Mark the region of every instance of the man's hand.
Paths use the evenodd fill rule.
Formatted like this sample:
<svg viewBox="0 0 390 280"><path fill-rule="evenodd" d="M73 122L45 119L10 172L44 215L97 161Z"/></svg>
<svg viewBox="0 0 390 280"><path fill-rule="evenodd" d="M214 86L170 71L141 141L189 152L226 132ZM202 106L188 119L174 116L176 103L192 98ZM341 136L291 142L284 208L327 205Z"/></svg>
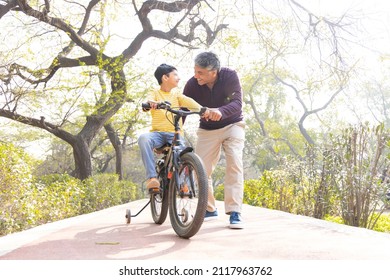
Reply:
<svg viewBox="0 0 390 280"><path fill-rule="evenodd" d="M207 121L211 120L212 121L219 121L222 117L222 113L217 109L219 108L208 108L205 113L204 113L202 117Z"/></svg>

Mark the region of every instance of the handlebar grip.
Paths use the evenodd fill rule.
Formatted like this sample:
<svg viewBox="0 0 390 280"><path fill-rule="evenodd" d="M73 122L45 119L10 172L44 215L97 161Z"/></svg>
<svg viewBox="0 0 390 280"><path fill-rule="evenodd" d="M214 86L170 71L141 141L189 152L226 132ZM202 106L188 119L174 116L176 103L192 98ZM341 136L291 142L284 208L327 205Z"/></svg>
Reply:
<svg viewBox="0 0 390 280"><path fill-rule="evenodd" d="M165 109L170 108L171 103L168 101L164 101L157 104L157 109ZM147 102L143 103L142 104L142 110L145 111L145 112L150 110L151 108L150 104Z"/></svg>
<svg viewBox="0 0 390 280"><path fill-rule="evenodd" d="M145 112L150 110L151 108L150 104L148 103L142 103L142 110L145 111Z"/></svg>
<svg viewBox="0 0 390 280"><path fill-rule="evenodd" d="M208 107L202 107L200 110L200 114L201 116L206 112L207 108Z"/></svg>

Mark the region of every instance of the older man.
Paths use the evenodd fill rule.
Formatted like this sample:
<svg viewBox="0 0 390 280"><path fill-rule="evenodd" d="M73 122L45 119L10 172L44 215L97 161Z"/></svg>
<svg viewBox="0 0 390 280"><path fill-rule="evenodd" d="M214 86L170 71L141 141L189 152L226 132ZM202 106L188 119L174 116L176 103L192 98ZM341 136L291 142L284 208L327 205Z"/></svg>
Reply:
<svg viewBox="0 0 390 280"><path fill-rule="evenodd" d="M183 94L192 98L202 106L211 108L207 118L201 119L197 135L198 136L195 151L200 156L204 163L209 181L209 194L208 205L205 218L214 218L218 216L213 192L211 176L220 158L222 148L226 158L226 170L224 186L224 193L225 213L230 215L230 228L239 229L243 228L243 224L241 216L243 193L243 152L245 137L245 125L243 120L242 103L242 90L236 71L225 67L221 67L219 59L217 55L211 52L204 52L197 55L195 59L194 76L186 83Z"/></svg>

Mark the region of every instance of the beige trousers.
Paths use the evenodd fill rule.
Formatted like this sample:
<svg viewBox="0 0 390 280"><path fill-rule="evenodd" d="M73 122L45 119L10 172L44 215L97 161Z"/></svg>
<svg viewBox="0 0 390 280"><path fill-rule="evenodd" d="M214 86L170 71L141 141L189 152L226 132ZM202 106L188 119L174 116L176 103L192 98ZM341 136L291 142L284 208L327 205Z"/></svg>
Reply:
<svg viewBox="0 0 390 280"><path fill-rule="evenodd" d="M245 124L244 121L232 124L220 129L212 130L198 129L197 134L197 141L195 151L203 161L208 178L209 189L208 196L208 203L207 210L212 212L216 210L214 193L211 176L220 158L222 148L226 158L226 167L224 187L224 197L225 213L228 214L233 211L241 213L244 183L243 168L243 151L245 139Z"/></svg>

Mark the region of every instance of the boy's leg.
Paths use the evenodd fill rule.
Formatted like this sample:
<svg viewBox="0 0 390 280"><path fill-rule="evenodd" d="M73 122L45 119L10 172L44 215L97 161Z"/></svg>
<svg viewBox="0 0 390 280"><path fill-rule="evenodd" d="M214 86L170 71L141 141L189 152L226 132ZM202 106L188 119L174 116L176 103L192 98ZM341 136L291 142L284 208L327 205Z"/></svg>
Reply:
<svg viewBox="0 0 390 280"><path fill-rule="evenodd" d="M166 140L163 134L159 132L148 132L150 133L145 133L141 135L138 139L138 143L140 150L143 163L146 171L146 175L147 179L158 177L155 168L155 159L153 149L160 147L164 145Z"/></svg>

